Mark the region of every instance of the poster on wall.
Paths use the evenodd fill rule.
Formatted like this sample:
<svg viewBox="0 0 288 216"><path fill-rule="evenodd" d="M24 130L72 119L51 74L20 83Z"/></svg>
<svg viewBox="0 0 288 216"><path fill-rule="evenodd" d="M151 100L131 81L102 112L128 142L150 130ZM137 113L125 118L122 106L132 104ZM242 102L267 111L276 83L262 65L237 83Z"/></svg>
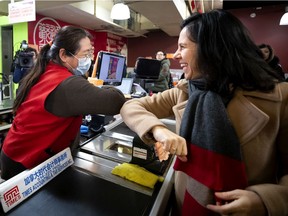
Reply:
<svg viewBox="0 0 288 216"><path fill-rule="evenodd" d="M120 54L126 56L127 56L127 39L121 36L116 35L111 33L107 33L106 47L106 51L115 53Z"/></svg>

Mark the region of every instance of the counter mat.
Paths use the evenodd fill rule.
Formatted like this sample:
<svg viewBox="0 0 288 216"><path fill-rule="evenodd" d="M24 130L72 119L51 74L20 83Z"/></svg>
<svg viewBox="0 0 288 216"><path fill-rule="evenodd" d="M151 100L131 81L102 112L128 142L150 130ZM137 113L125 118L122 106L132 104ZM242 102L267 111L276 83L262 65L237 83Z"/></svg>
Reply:
<svg viewBox="0 0 288 216"><path fill-rule="evenodd" d="M123 215L127 216L148 215L151 207L152 197L129 189L78 170L73 167L69 167L58 176L21 204L5 214L1 208L0 215L19 216L27 215L32 216L75 216L88 216Z"/></svg>

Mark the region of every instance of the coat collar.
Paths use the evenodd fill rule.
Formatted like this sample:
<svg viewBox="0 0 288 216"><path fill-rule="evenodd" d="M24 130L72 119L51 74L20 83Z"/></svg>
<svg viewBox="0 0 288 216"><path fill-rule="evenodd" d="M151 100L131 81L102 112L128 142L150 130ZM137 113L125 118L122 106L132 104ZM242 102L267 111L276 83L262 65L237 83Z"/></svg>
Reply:
<svg viewBox="0 0 288 216"><path fill-rule="evenodd" d="M239 89L236 90L233 98L228 105L227 110L229 116L231 120L241 143L243 144L250 141L253 138L266 126L270 119L269 115L259 108L249 100L249 96L250 97L264 101L277 102L281 102L283 99L283 97L280 86L282 84L277 84L273 91L267 93L263 92L255 91L246 91ZM265 106L266 102L261 102L262 105Z"/></svg>
<svg viewBox="0 0 288 216"><path fill-rule="evenodd" d="M186 79L183 79L179 80L178 85L177 83L177 88L188 94L188 81Z"/></svg>
<svg viewBox="0 0 288 216"><path fill-rule="evenodd" d="M245 143L249 141L254 137L265 127L269 120L269 116L257 107L246 97L241 92L237 92L229 103L227 109L229 118L230 118L238 137L241 144Z"/></svg>
<svg viewBox="0 0 288 216"><path fill-rule="evenodd" d="M250 91L246 91L238 89L237 91L236 89L236 94L242 94L244 96L249 96L272 101L282 101L282 96L281 92L280 87L279 85L276 85L273 91L269 92Z"/></svg>

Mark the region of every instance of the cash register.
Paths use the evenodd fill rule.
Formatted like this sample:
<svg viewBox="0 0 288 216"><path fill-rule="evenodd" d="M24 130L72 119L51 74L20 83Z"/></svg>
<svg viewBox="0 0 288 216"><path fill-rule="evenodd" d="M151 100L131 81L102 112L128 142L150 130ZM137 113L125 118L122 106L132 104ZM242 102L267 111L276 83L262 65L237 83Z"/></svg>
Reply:
<svg viewBox="0 0 288 216"><path fill-rule="evenodd" d="M136 76L136 81L137 79L139 83L142 88L147 92L149 91L149 86L153 86L155 82L159 77L160 72L161 68L161 61L160 61L156 59L149 59L141 57L137 59L137 61L135 70Z"/></svg>

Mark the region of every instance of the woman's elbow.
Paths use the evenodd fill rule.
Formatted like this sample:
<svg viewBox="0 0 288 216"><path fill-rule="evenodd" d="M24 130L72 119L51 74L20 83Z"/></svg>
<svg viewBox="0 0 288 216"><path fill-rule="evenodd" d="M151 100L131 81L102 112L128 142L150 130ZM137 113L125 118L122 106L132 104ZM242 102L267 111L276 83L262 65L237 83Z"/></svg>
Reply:
<svg viewBox="0 0 288 216"><path fill-rule="evenodd" d="M113 114L119 114L120 112L120 110L125 102L126 102L126 100L123 94L121 94L123 95L119 94L114 96L110 99L113 101L112 110Z"/></svg>

